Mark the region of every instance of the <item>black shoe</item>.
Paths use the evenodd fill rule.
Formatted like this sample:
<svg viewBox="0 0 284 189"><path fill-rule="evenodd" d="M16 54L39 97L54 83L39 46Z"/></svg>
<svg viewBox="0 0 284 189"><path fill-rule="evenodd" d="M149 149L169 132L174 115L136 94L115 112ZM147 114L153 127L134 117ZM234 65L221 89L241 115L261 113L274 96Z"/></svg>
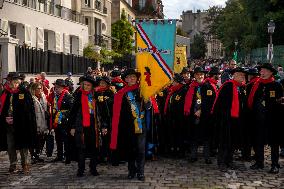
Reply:
<svg viewBox="0 0 284 189"><path fill-rule="evenodd" d="M62 162L63 160L63 158L56 157L52 162Z"/></svg>
<svg viewBox="0 0 284 189"><path fill-rule="evenodd" d="M137 174L137 179L141 181L145 181L145 178L144 174Z"/></svg>
<svg viewBox="0 0 284 189"><path fill-rule="evenodd" d="M95 169L96 170L91 170L90 173L94 176L99 176L99 174L97 170Z"/></svg>
<svg viewBox="0 0 284 189"><path fill-rule="evenodd" d="M211 159L205 159L205 163L208 164L212 164L212 163Z"/></svg>
<svg viewBox="0 0 284 189"><path fill-rule="evenodd" d="M237 167L234 163L229 163L228 162L227 167L232 170L237 170L238 169L238 165Z"/></svg>
<svg viewBox="0 0 284 189"><path fill-rule="evenodd" d="M82 171L78 171L77 173L77 177L83 177L84 176L84 172Z"/></svg>
<svg viewBox="0 0 284 189"><path fill-rule="evenodd" d="M279 168L275 166L271 167L271 168L269 172L271 174L278 174L279 172Z"/></svg>
<svg viewBox="0 0 284 189"><path fill-rule="evenodd" d="M196 158L190 158L190 162L193 163L199 160Z"/></svg>
<svg viewBox="0 0 284 189"><path fill-rule="evenodd" d="M250 165L250 169L255 170L262 169L265 167L263 166L265 165L256 163L254 164L251 166Z"/></svg>

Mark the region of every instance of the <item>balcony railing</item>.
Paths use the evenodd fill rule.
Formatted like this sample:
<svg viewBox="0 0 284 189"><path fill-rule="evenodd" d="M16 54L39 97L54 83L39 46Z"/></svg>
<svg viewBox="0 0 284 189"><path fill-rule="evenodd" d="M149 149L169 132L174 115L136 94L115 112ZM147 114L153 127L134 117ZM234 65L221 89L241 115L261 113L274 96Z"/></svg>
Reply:
<svg viewBox="0 0 284 189"><path fill-rule="evenodd" d="M23 0L7 0L10 2L15 3L32 8L36 10L60 17L64 19L66 19L81 23L84 23L84 16L78 12L75 11L57 4L44 0L37 0L33 1Z"/></svg>

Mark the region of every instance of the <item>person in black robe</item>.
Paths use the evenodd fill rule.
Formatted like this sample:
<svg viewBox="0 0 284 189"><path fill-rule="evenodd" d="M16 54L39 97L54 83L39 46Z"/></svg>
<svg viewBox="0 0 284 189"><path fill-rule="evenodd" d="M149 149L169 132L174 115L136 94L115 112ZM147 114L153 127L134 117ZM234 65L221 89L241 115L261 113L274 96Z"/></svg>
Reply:
<svg viewBox="0 0 284 189"><path fill-rule="evenodd" d="M57 157L53 160L54 162L63 161L65 155L65 164L69 164L71 160L70 161L71 156L70 153L71 151L69 143L69 139L70 133L69 135L68 120L70 111L73 105L73 98L71 94L65 89L66 85L64 80L62 79L57 79L54 84L54 93L50 94L49 101L51 105L52 111L51 117L52 121L52 128L54 129L55 133L55 137L57 148Z"/></svg>
<svg viewBox="0 0 284 189"><path fill-rule="evenodd" d="M233 154L234 150L239 149L242 144L242 129L241 125L243 124L244 120L245 111L244 110L246 99L245 89L244 85L246 72L243 68L237 67L231 71L233 79L226 82L222 85L218 92L218 94L213 106L212 111L214 118L215 125L216 131L215 130L216 136L215 136L218 149L218 153L217 162L220 170L227 170L227 168L236 169L236 167L233 163Z"/></svg>
<svg viewBox="0 0 284 189"><path fill-rule="evenodd" d="M203 84L206 71L204 71L202 67L195 67L193 75L194 75L194 79L191 84L190 84L187 92L185 97L184 110L184 115L186 116L187 122L188 131L188 135L190 146L190 160L191 162L195 162L198 160L197 155L198 146L200 142L201 130L200 120L202 111L202 92L201 94L202 84ZM206 158L206 162L209 162L209 141L207 141L204 150Z"/></svg>
<svg viewBox="0 0 284 189"><path fill-rule="evenodd" d="M217 84L220 78L221 73L218 67L212 67L208 74L208 78L205 79L204 82L201 87L201 97L202 101L201 106L201 110L200 123L199 127L200 131L196 134L199 134L198 138L203 145L203 151L206 165L207 164L212 164L212 162L210 158L210 152L214 149L214 145L213 140L214 137L212 133L214 132L214 125L212 116L211 111L216 98L217 94L218 87Z"/></svg>
<svg viewBox="0 0 284 189"><path fill-rule="evenodd" d="M187 90L187 86L185 85L183 77L179 74L175 74L174 76L174 80L172 86L168 88L165 105L164 107L164 111L163 111L166 123L166 131L167 129L166 135L167 140L168 138L167 147L168 154L174 157L182 157L184 154L184 150L185 128L183 110L185 95Z"/></svg>
<svg viewBox="0 0 284 189"><path fill-rule="evenodd" d="M139 180L144 181L145 179L144 173L145 159L146 129L145 124L145 108L144 101L141 97L139 88L138 79L140 78L141 74L132 69L129 69L124 72L123 78L126 82L127 86L122 89L114 96L113 115L112 120L111 141L110 146L111 150L125 150L128 161L128 179L133 179L136 175Z"/></svg>
<svg viewBox="0 0 284 189"><path fill-rule="evenodd" d="M17 172L17 154L16 150L20 150L22 168L25 174L29 173L28 149L33 148L36 140L37 128L36 123L34 106L32 97L30 93L24 88L19 88L20 82L20 77L18 73L10 73L11 81L5 87L0 99L0 151L8 151L8 153L10 164L9 172L13 173Z"/></svg>
<svg viewBox="0 0 284 189"><path fill-rule="evenodd" d="M111 85L115 87L116 91L118 91L122 89L126 84L124 83L126 82L121 79L121 74L122 74L120 70L117 68L115 68L111 73L110 75L112 79L111 80Z"/></svg>
<svg viewBox="0 0 284 189"><path fill-rule="evenodd" d="M256 81L253 85L248 98L248 107L250 108L253 122L252 126L253 132L251 137L253 138L253 144L255 152L255 164L251 166L251 169L263 169L264 165L264 145L268 144L271 148L271 162L272 160L271 168L269 172L273 174L279 173L279 148L281 143L283 130L284 130L281 124L281 104L277 101L283 97L283 89L280 83L276 82L273 76L277 72L270 63L266 63L260 66L259 65L260 75L260 79Z"/></svg>
<svg viewBox="0 0 284 189"><path fill-rule="evenodd" d="M106 162L109 160L110 156L110 151L109 147L110 141L110 137L111 121L112 115L113 99L115 92L116 94L115 88L111 86L111 82L109 78L105 76L96 79L99 84L99 86L95 88L95 93L96 107L99 126L101 135L101 142L100 155L100 159L102 162Z"/></svg>
<svg viewBox="0 0 284 189"><path fill-rule="evenodd" d="M94 176L100 175L99 174L96 169L97 165L97 159L99 143L99 134L96 117L96 111L94 93L94 87L96 83L95 79L91 76L85 76L83 79L83 86L81 90L77 94L74 101L74 105L70 113L70 124L71 128L70 132L72 136L75 136L76 145L78 156L78 167L77 176L80 177L84 176L85 166L85 159L90 156L90 173Z"/></svg>

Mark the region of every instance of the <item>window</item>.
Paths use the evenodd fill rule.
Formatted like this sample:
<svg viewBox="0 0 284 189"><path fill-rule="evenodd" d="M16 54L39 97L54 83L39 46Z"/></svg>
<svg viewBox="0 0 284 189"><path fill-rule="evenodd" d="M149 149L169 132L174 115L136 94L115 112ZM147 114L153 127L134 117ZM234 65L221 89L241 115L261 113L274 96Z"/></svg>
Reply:
<svg viewBox="0 0 284 189"><path fill-rule="evenodd" d="M144 8L146 3L146 0L139 0L139 6L140 10Z"/></svg>
<svg viewBox="0 0 284 189"><path fill-rule="evenodd" d="M85 18L85 25L89 25L89 22L88 18Z"/></svg>
<svg viewBox="0 0 284 189"><path fill-rule="evenodd" d="M90 4L90 0L85 0L85 4L87 7L91 7Z"/></svg>
<svg viewBox="0 0 284 189"><path fill-rule="evenodd" d="M16 30L17 26L16 23L10 23L10 27L9 25L10 29L10 37L15 38L16 38Z"/></svg>
<svg viewBox="0 0 284 189"><path fill-rule="evenodd" d="M73 37L70 36L70 41L69 39L70 43L70 54L74 54L73 49L73 44L72 46L73 41Z"/></svg>
<svg viewBox="0 0 284 189"><path fill-rule="evenodd" d="M44 31L44 50L49 50L48 47L48 31Z"/></svg>

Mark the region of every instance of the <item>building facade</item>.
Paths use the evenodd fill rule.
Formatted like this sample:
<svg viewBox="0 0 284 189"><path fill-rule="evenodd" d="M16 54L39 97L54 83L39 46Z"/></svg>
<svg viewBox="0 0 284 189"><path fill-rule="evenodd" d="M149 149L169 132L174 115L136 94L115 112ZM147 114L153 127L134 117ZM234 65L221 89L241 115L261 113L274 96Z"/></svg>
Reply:
<svg viewBox="0 0 284 189"><path fill-rule="evenodd" d="M188 36L191 40L191 43L193 40L195 35L197 35L201 34L204 36L206 43L207 47L206 58L212 58L216 59L223 58L224 54L222 43L217 38L213 36L208 34L208 27L210 23L206 22L206 20L208 13L207 11L203 11L197 10L197 12L193 12L192 10L187 10L189 11L184 11L181 16L182 22L182 24L181 29L185 32L186 32Z"/></svg>
<svg viewBox="0 0 284 189"><path fill-rule="evenodd" d="M132 0L133 2L132 1L133 6L137 13L137 18L140 19L162 19L164 18L163 7L164 7L162 1L163 0Z"/></svg>
<svg viewBox="0 0 284 189"><path fill-rule="evenodd" d="M90 44L94 44L99 52L102 46L108 49L111 49L111 25L112 19L111 15L112 7L112 0L76 0L81 8L81 14L84 15L84 23L88 26L89 42Z"/></svg>
<svg viewBox="0 0 284 189"><path fill-rule="evenodd" d="M46 1L34 0L5 0L3 7L0 12L0 26L2 30L7 33L6 37L18 39L18 45L23 45L35 48L57 52L63 52L67 54L83 55L83 48L88 42L88 27L83 22L83 16L78 12L72 10L72 0L50 0Z"/></svg>
<svg viewBox="0 0 284 189"><path fill-rule="evenodd" d="M112 23L114 23L120 20L122 12L124 11L127 19L130 22L132 22L132 20L136 19L136 13L132 6L132 0L113 0L112 5Z"/></svg>

